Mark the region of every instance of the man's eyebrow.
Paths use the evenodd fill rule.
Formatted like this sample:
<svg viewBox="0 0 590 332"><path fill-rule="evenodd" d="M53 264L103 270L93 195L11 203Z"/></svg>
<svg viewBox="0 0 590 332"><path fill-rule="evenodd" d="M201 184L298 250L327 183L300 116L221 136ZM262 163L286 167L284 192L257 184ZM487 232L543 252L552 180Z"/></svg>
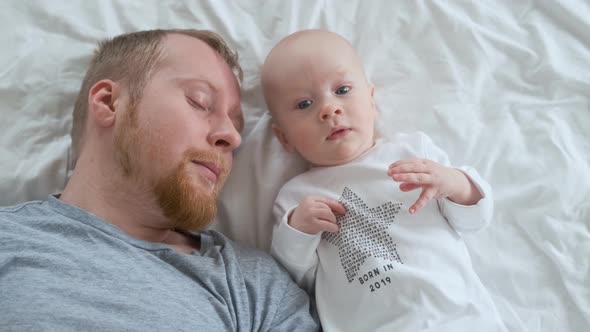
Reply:
<svg viewBox="0 0 590 332"><path fill-rule="evenodd" d="M204 85L209 89L214 92L217 92L217 89L208 81L203 79L193 78L178 78L177 81L178 81L182 84L188 84L186 85L193 84Z"/></svg>

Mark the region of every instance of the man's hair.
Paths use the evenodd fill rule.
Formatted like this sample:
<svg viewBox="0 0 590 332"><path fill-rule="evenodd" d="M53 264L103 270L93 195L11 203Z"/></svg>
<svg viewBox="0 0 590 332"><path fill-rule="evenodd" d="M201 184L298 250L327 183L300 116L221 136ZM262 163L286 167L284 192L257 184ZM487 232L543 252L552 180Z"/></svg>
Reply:
<svg viewBox="0 0 590 332"><path fill-rule="evenodd" d="M71 134L72 142L72 157L74 164L79 156L83 138L88 109L88 97L91 87L99 81L105 79L124 82L129 90L129 106L133 107L138 103L142 96L143 89L153 74L162 55L161 42L166 35L173 34L181 34L196 38L206 43L223 58L232 70L240 83L243 77L242 70L238 62L238 53L231 49L219 35L213 32L205 30L183 29L159 29L123 34L99 43L82 83L73 111L73 122Z"/></svg>

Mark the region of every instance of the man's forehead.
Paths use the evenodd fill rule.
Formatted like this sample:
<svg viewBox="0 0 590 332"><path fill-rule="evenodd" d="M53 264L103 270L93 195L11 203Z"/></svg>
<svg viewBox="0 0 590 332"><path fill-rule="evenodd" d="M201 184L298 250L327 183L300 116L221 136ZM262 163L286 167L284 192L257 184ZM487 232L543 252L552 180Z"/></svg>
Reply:
<svg viewBox="0 0 590 332"><path fill-rule="evenodd" d="M176 34L172 34L165 37L160 45L161 53L159 64L159 68L170 70L174 69L180 73L189 74L194 70L200 72L209 67L217 65L218 60L215 51L208 45L197 38L188 36L180 36Z"/></svg>
<svg viewBox="0 0 590 332"><path fill-rule="evenodd" d="M169 34L162 40L162 55L159 68L161 74L185 86L201 86L209 90L218 98L222 98L227 107L229 116L240 129L243 125L243 117L240 104L240 88L236 78L226 62L206 43L195 37L178 34Z"/></svg>
<svg viewBox="0 0 590 332"><path fill-rule="evenodd" d="M209 80L209 83L215 87L222 83L236 86L236 90L239 91L239 85L233 71L223 58L209 45L203 41L195 37L178 34L170 34L164 38L161 45L162 53L160 62L161 68L171 71L175 71L175 75L182 75L196 78Z"/></svg>
<svg viewBox="0 0 590 332"><path fill-rule="evenodd" d="M161 43L162 49L171 53L172 54L177 53L181 54L187 52L190 54L195 55L194 52L215 54L215 52L207 43L200 39L196 37L178 33L170 33L163 37ZM198 53L197 57L201 55Z"/></svg>

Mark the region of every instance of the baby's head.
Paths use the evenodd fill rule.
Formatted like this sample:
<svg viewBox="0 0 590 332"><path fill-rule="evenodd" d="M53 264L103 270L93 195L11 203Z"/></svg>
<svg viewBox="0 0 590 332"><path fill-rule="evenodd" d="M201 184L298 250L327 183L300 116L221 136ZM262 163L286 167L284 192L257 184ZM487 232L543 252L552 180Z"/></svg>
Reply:
<svg viewBox="0 0 590 332"><path fill-rule="evenodd" d="M373 96L373 88L367 81L361 61L350 43L338 35L330 32L318 30L306 30L289 35L277 44L268 55L262 69L261 79L265 100L273 118L273 130L278 139L288 151L297 152L314 166L331 166L344 164L360 156L374 144L375 133L374 126L377 114Z"/></svg>

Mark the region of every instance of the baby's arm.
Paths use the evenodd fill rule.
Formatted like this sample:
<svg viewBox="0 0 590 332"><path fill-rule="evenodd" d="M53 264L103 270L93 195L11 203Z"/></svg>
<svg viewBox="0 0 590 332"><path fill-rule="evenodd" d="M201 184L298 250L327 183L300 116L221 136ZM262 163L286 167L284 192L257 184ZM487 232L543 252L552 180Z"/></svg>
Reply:
<svg viewBox="0 0 590 332"><path fill-rule="evenodd" d="M471 231L479 229L488 224L491 219L493 211L493 204L491 188L487 182L481 178L475 169L468 167L455 168L450 166L449 158L444 151L434 145L428 137L422 134L422 147L423 155L427 159L411 159L397 161L390 166L387 172L395 181L400 182L400 191L411 191L421 187L422 191L418 200L410 208L410 213L414 213L424 206L431 199L437 199L442 213L458 231Z"/></svg>
<svg viewBox="0 0 590 332"><path fill-rule="evenodd" d="M336 201L319 197L307 196L299 205L284 212L279 206L275 206L275 214L279 214L280 222L274 227L271 248L271 253L290 273L296 283L310 293L313 291L318 260L316 250L321 238L322 231L337 231L336 218L332 209L339 212L344 213L344 208Z"/></svg>
<svg viewBox="0 0 590 332"><path fill-rule="evenodd" d="M421 188L422 191L417 201L410 207L409 212L412 214L425 206L427 202L434 198L435 199L447 198L453 202L463 205L474 205L482 198L481 194L467 175L458 169L444 166L430 159L411 159L399 160L390 165L388 170L388 174L395 182L401 182L400 186L400 190L405 191L409 191Z"/></svg>
<svg viewBox="0 0 590 332"><path fill-rule="evenodd" d="M493 213L493 196L491 187L478 173L474 168L468 167L460 167L459 169L467 176L481 197L475 204L470 205L457 203L450 200L439 200L439 206L442 213L456 230L461 232L476 231L484 227L490 223Z"/></svg>

